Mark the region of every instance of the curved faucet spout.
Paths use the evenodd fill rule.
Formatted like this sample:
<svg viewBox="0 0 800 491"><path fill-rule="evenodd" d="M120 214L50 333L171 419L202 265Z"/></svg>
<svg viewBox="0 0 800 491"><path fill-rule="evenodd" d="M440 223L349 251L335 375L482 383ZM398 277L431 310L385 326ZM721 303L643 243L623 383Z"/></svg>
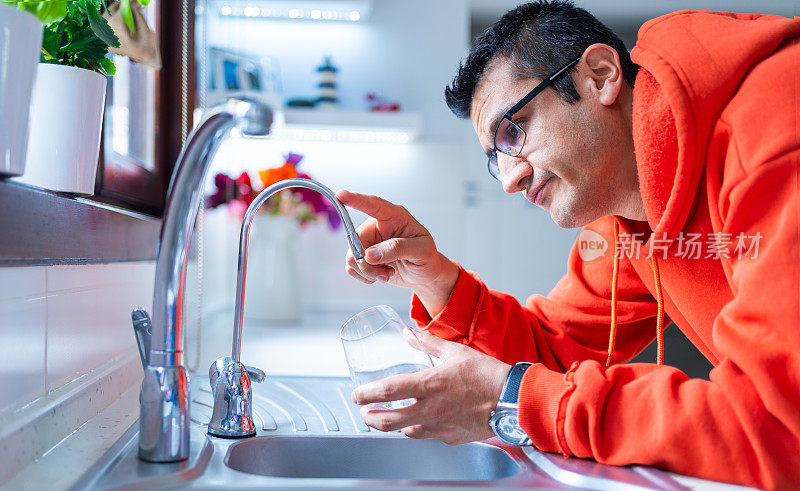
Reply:
<svg viewBox="0 0 800 491"><path fill-rule="evenodd" d="M245 288L249 234L252 221L256 213L265 202L274 194L285 189L299 187L310 189L320 193L331 201L340 217L345 229L350 249L357 260L364 259L364 252L363 247L349 215L345 208L330 189L318 182L311 179L293 178L284 180L272 185L261 191L248 208L245 214L240 233L239 253L234 325L234 334L232 350L232 359L236 362L240 362L240 356Z"/></svg>
<svg viewBox="0 0 800 491"><path fill-rule="evenodd" d="M173 462L188 458L189 432L189 394L188 379L182 359L182 304L185 287L185 276L190 238L200 205L200 191L214 155L221 141L234 126L246 134L268 134L272 121L272 110L256 100L229 99L206 112L200 122L187 139L176 164L168 190L157 255L152 318L151 343L140 394L140 420L139 455L141 459L153 462ZM142 320L140 313L133 320Z"/></svg>
<svg viewBox="0 0 800 491"><path fill-rule="evenodd" d="M214 155L220 143L233 127L239 127L242 132L250 134L260 133L268 134L272 119L272 114L269 108L255 101L230 99L206 111L202 120L189 136L180 154L169 185L157 256L153 302L151 354L149 359L151 365L176 366L182 365L182 343L181 306L185 284L184 280L191 234L200 206L200 191Z"/></svg>

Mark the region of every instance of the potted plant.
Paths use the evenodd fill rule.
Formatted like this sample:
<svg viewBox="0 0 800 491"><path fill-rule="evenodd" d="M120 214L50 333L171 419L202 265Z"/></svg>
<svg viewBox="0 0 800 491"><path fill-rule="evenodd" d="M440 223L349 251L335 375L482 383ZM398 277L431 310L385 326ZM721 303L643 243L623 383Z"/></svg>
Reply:
<svg viewBox="0 0 800 491"><path fill-rule="evenodd" d="M21 175L24 171L28 136L28 127L32 89L35 80L42 36L42 24L34 15L8 6L0 5L0 114L5 115L0 121L0 177Z"/></svg>
<svg viewBox="0 0 800 491"><path fill-rule="evenodd" d="M44 24L40 61L31 107L31 119L26 170L20 181L52 190L86 195L94 192L107 81L106 77L113 76L116 70L113 61L107 56L110 50L121 49L120 37L135 26L130 0L112 3L105 0L75 0L68 2L13 2L20 8L35 13ZM115 31L113 14L123 19ZM138 7L148 3L144 0L133 0Z"/></svg>

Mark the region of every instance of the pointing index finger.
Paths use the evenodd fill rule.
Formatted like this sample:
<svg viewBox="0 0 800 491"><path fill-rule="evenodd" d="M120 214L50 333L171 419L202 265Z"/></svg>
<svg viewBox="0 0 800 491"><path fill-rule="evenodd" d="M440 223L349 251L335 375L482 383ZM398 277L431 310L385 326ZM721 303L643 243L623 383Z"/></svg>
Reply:
<svg viewBox="0 0 800 491"><path fill-rule="evenodd" d="M379 220L389 220L398 217L397 206L390 202L376 196L367 195L351 192L344 190L338 190L335 197L345 205L351 207Z"/></svg>

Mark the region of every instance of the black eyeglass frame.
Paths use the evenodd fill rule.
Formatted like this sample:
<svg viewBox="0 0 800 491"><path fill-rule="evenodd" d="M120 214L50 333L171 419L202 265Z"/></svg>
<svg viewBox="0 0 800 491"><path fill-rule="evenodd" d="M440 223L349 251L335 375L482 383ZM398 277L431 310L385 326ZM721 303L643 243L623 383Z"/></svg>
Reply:
<svg viewBox="0 0 800 491"><path fill-rule="evenodd" d="M518 112L537 95L542 91L549 86L565 73L581 59L582 55L573 59L559 69L550 76L535 87L518 102L508 110L498 122L493 135L493 149L487 163L488 171L495 179L499 180L499 166L497 162L497 151L513 157L518 156L524 147L527 138L527 134L522 127L512 120L513 116ZM506 119L523 134L522 143L515 155L498 149L496 143L497 133L502 123Z"/></svg>

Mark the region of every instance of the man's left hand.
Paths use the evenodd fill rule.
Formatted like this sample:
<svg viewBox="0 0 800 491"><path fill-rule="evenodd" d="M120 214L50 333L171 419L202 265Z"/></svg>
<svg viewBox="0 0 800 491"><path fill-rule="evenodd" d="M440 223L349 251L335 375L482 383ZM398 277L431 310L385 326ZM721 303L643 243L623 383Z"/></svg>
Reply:
<svg viewBox="0 0 800 491"><path fill-rule="evenodd" d="M440 359L442 363L435 367L411 374L400 374L357 387L352 394L353 402L362 405L361 414L366 424L381 431L391 431L401 429L406 436L413 438L434 438L452 445L491 438L494 434L489 425L489 419L499 400L504 383L511 366L462 344L447 341L425 332L415 331L416 337L428 353ZM368 404L400 400L415 397L416 403L404 408L390 410L376 409ZM408 331L406 338L414 345L413 336Z"/></svg>

